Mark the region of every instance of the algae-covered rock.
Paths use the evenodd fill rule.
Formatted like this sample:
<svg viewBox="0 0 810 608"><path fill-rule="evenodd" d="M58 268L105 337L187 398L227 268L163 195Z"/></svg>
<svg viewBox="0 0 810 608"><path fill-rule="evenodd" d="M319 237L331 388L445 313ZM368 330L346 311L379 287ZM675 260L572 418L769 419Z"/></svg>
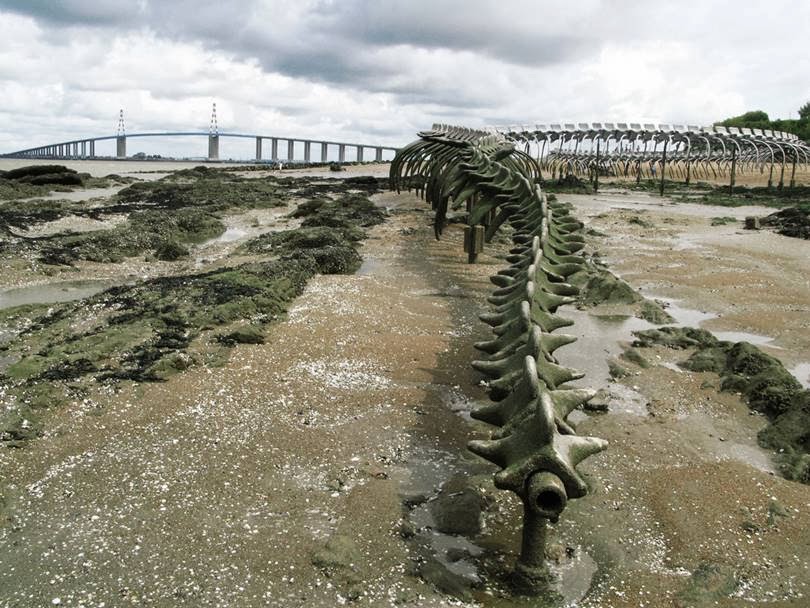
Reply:
<svg viewBox="0 0 810 608"><path fill-rule="evenodd" d="M35 438L41 433L41 424L37 415L32 411L30 407L24 405L17 408L6 408L0 415L0 442L10 447L21 447L25 442Z"/></svg>
<svg viewBox="0 0 810 608"><path fill-rule="evenodd" d="M48 174L35 176L26 180L24 180L33 185L51 185L74 186L83 186L83 179L79 174L73 173L59 173L57 174Z"/></svg>
<svg viewBox="0 0 810 608"><path fill-rule="evenodd" d="M221 343L230 346L237 344L264 344L265 340L264 332L261 328L251 325L247 325L237 328L232 331L219 335L216 339Z"/></svg>
<svg viewBox="0 0 810 608"><path fill-rule="evenodd" d="M780 234L796 238L810 239L810 204L805 203L792 207L786 208L765 217L760 220L762 225L776 228Z"/></svg>
<svg viewBox="0 0 810 608"><path fill-rule="evenodd" d="M595 306L601 304L632 304L642 300L642 296L631 287L627 282L620 279L604 269L599 269L591 274L580 294L579 299L580 303L585 306Z"/></svg>
<svg viewBox="0 0 810 608"><path fill-rule="evenodd" d="M14 180L27 181L31 183L33 179L40 178L46 176L54 176L77 175L77 171L61 165L31 165L6 171L3 176L5 179Z"/></svg>
<svg viewBox="0 0 810 608"><path fill-rule="evenodd" d="M66 264L79 260L117 263L127 257L131 257L162 248L168 243L198 243L220 235L224 232L225 226L217 217L201 209L181 209L170 212L163 210L146 210L132 213L126 222L111 229L78 234L58 235L48 239L44 245L40 259L47 263L55 261Z"/></svg>
<svg viewBox="0 0 810 608"><path fill-rule="evenodd" d="M164 261L175 261L181 258L188 256L190 252L184 245L174 240L167 240L158 245L154 252L154 255L156 259Z"/></svg>
<svg viewBox="0 0 810 608"><path fill-rule="evenodd" d="M8 356L16 361L5 369L6 377L17 386L30 388L38 382L60 380L121 380L154 381L186 368L191 362L184 352L202 330L249 319L258 325L269 323L281 316L317 270L311 258L245 264L198 274L158 278L136 284L115 287L84 300L53 305L40 312L25 332L10 340L4 347Z"/></svg>
<svg viewBox="0 0 810 608"><path fill-rule="evenodd" d="M312 260L321 274L351 274L361 266L362 259L354 246L354 241L346 238L346 229L315 226L265 234L251 240L241 247L241 251L253 253L269 253L299 257L306 257Z"/></svg>
<svg viewBox="0 0 810 608"><path fill-rule="evenodd" d="M759 439L763 444L776 450L794 448L803 448L805 452L810 452L810 390L803 390L795 393L788 408L768 427L759 432Z"/></svg>
<svg viewBox="0 0 810 608"><path fill-rule="evenodd" d="M312 564L331 578L336 578L345 583L357 583L361 580L358 571L363 559L362 553L353 539L348 536L340 534L336 534L327 541L324 547L315 552L311 560Z"/></svg>
<svg viewBox="0 0 810 608"><path fill-rule="evenodd" d="M721 373L725 370L727 358L725 350L720 347L708 347L704 349L695 351L686 361L681 363L680 366L688 370L698 372L710 372Z"/></svg>
<svg viewBox="0 0 810 608"><path fill-rule="evenodd" d="M311 227L267 233L246 242L240 249L250 253L289 253L298 249L307 249L320 248L328 246L337 246L343 244L345 240L341 231L326 227Z"/></svg>
<svg viewBox="0 0 810 608"><path fill-rule="evenodd" d="M742 394L745 392L748 385L748 379L743 375L724 373L728 371L724 368L721 372L722 378L720 386L720 390L726 392L733 392Z"/></svg>
<svg viewBox="0 0 810 608"><path fill-rule="evenodd" d="M607 361L609 374L611 378L616 379L622 378L630 375L631 372L626 368L620 364L617 360L611 358Z"/></svg>
<svg viewBox="0 0 810 608"><path fill-rule="evenodd" d="M730 224L734 224L738 222L737 218L726 216L715 217L711 218L710 225L713 226L718 226Z"/></svg>
<svg viewBox="0 0 810 608"><path fill-rule="evenodd" d="M686 588L678 594L675 605L681 608L713 605L730 596L738 589L740 582L733 571L722 565L705 563L701 563L686 582Z"/></svg>
<svg viewBox="0 0 810 608"><path fill-rule="evenodd" d="M426 555L418 566L418 575L426 582L436 588L440 592L457 598L464 599L469 598L470 594L471 581L456 573L451 571L434 556L430 555Z"/></svg>
<svg viewBox="0 0 810 608"><path fill-rule="evenodd" d="M801 384L786 370L780 361L747 342L734 343L719 341L708 332L692 328L665 327L660 329L637 332L634 346L664 345L673 348L695 348L689 359L679 364L684 368L693 371L718 373L721 378L720 390L742 394L751 408L766 414L772 424L759 433L759 440L762 445L778 451L777 459L780 469L786 478L810 484L810 391L802 390Z"/></svg>
<svg viewBox="0 0 810 608"><path fill-rule="evenodd" d="M745 342L737 342L728 351L728 361L727 365L729 372L747 376L753 376L761 373L770 368L781 366L781 364L778 360L762 351L752 344Z"/></svg>
<svg viewBox="0 0 810 608"><path fill-rule="evenodd" d="M460 476L452 478L446 483L435 500L430 503L430 511L438 531L448 534L472 536L479 534L481 530L484 501L480 491L471 485L466 477Z"/></svg>
<svg viewBox="0 0 810 608"><path fill-rule="evenodd" d="M30 165L9 170L3 172L3 177L7 179L21 179L46 174L69 173L75 173L77 172L62 165Z"/></svg>
<svg viewBox="0 0 810 608"><path fill-rule="evenodd" d="M627 219L628 223L640 226L644 228L653 228L654 224L649 221L644 219L637 215L634 215Z"/></svg>
<svg viewBox="0 0 810 608"><path fill-rule="evenodd" d="M659 345L675 349L682 349L698 347L702 348L718 346L720 342L710 332L701 329L685 327L664 327L660 328L634 332L636 339L632 345L638 347L649 347L655 345Z"/></svg>
<svg viewBox="0 0 810 608"><path fill-rule="evenodd" d="M325 274L352 274L358 270L362 263L362 258L356 250L352 246L346 245L341 246L327 247L308 250L306 255L311 257L315 262L320 273Z"/></svg>
<svg viewBox="0 0 810 608"><path fill-rule="evenodd" d="M789 409L794 398L802 389L800 384L784 367L779 364L751 377L743 391L751 406L772 418L779 416Z"/></svg>
<svg viewBox="0 0 810 608"><path fill-rule="evenodd" d="M350 188L363 190L371 192L374 192L380 189L380 182L375 176L352 176L354 177L349 177L344 180L344 184Z"/></svg>
<svg viewBox="0 0 810 608"><path fill-rule="evenodd" d="M644 300L637 315L640 318L657 325L664 325L669 323L673 323L676 320L668 313L664 309L658 302L649 300Z"/></svg>
<svg viewBox="0 0 810 608"><path fill-rule="evenodd" d="M650 367L650 363L643 356L639 351L634 348L627 348L621 355L622 358L630 362L635 364L640 367L645 369Z"/></svg>
<svg viewBox="0 0 810 608"><path fill-rule="evenodd" d="M327 226L338 228L343 228L355 226L368 227L376 225L384 221L387 214L384 210L378 207L364 195L354 194L347 194L336 200L313 200L299 206L297 210L293 212L292 217L305 218L301 227Z"/></svg>

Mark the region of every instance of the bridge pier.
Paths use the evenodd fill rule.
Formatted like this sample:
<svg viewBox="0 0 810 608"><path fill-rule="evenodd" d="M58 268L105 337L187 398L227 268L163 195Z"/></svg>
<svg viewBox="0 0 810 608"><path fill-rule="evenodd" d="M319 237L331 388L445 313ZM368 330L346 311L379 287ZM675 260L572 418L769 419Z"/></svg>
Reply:
<svg viewBox="0 0 810 608"><path fill-rule="evenodd" d="M271 146L271 157L274 162L317 162L318 158L317 146L320 146L320 162L328 163L330 158L330 146L337 146L337 154L331 158L343 163L347 161L346 152L347 148L354 148L356 156L351 161L364 162L367 154L370 161L373 153L375 161L382 162L384 151L396 149L385 146L333 142L320 140L296 139L288 136L282 137L256 135L226 134L222 137L254 138L255 148L255 159L258 163L264 160L264 140L269 138ZM197 137L208 135L208 161L216 161L220 159L219 149L220 134L211 131L207 133L191 132L141 133L122 134L76 140L46 145L4 155L9 157L28 158L74 159L97 159L95 145L97 141L115 141L115 158L122 159L128 158L127 151L127 138L137 137L170 136L192 136ZM279 153L279 141L286 142L286 155ZM300 155L296 149L296 143L301 143L303 150Z"/></svg>
<svg viewBox="0 0 810 608"><path fill-rule="evenodd" d="M211 134L208 138L208 161L214 161L219 160L219 137L215 134Z"/></svg>

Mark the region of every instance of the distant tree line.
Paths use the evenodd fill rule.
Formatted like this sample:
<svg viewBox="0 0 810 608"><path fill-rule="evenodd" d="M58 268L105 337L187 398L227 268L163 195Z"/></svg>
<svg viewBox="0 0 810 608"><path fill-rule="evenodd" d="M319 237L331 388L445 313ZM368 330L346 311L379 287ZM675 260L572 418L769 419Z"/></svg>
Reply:
<svg viewBox="0 0 810 608"><path fill-rule="evenodd" d="M781 119L771 120L766 112L760 110L747 112L739 116L729 118L715 124L723 126L742 127L777 130L795 134L805 141L810 142L810 102L806 102L798 111L799 119Z"/></svg>

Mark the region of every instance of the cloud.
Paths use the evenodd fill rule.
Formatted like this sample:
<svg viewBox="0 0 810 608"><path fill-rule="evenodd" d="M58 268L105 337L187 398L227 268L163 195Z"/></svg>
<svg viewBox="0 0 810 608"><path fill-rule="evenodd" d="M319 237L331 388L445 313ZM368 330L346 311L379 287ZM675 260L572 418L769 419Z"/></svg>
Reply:
<svg viewBox="0 0 810 608"><path fill-rule="evenodd" d="M810 5L800 0L774 0L766 6L727 1L670 3L662 1L584 0L562 4L551 0L373 2L357 0L291 0L226 2L199 0L121 2L112 0L0 0L0 97L0 150L113 131L121 106L132 130L207 128L212 100L218 103L221 129L357 141L369 136L386 145L401 145L435 121L477 125L557 121L630 120L709 122L750 109L764 109L774 116L787 117L810 97L810 82L800 76L810 72L810 43L802 36L785 35L785 14L795 26L810 22Z"/></svg>

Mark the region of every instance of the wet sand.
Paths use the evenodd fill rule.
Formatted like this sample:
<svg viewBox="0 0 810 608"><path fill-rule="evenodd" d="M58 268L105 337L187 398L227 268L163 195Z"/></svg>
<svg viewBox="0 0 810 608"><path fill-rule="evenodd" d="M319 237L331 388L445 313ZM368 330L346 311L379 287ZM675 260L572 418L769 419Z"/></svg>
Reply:
<svg viewBox="0 0 810 608"><path fill-rule="evenodd" d="M488 328L478 321L504 246L490 248L477 265L467 265L458 227L451 226L442 241L433 240L429 209L412 195L385 193L374 199L395 212L363 245L364 266L356 276L316 276L282 322L268 329L266 345L238 345L223 367L197 367L161 383L104 387L47 418L47 435L21 450L1 450L0 606L82 605L225 606L333 606L353 601L368 606L534 606L537 602L507 596L503 578L519 549L520 509L515 499L491 487L491 469L464 449L467 439L485 437L488 427L469 420L468 409L486 397L468 363L477 356L471 343L488 337ZM569 604L592 608L696 606L807 606L810 587L810 488L774 476L770 455L756 445L756 432L766 424L733 394L717 392L717 375L682 372L674 363L685 358L683 350L643 349L652 364L615 383L608 380L605 358L619 353L635 323L597 318L623 312L610 307L571 312L582 340L558 351L562 359L589 372L584 384L609 391L612 411L604 415L577 414L579 432L610 440L609 450L583 464L593 493L570 504L549 538ZM749 332L775 338L768 352L797 364L810 350L810 289L802 261L810 260L810 244L765 232L750 233L733 226L709 227L708 217L752 214L744 209L713 209L696 205L659 206L653 197L601 194L597 197L561 195L591 227L608 235L590 240L616 272L647 294L675 298L681 307L718 315L703 322L709 329ZM402 498L419 492L431 500L440 486L456 475L471 476L487 497L482 533L469 539L471 546L426 527L432 523L404 507ZM456 600L413 575L426 551L476 581L465 601ZM446 551L462 543L472 555L453 561ZM626 221L641 215L649 227ZM412 524L412 534L403 535L403 522Z"/></svg>

